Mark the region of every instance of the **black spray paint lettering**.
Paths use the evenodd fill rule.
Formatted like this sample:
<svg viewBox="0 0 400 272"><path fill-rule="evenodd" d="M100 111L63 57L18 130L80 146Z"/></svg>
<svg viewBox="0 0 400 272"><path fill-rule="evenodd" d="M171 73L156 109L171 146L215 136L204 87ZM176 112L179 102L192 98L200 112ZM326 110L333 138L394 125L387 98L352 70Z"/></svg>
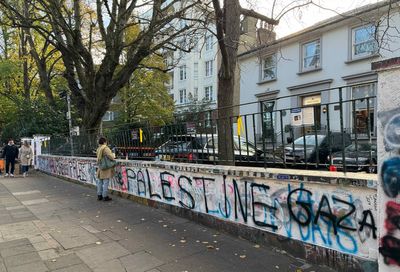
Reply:
<svg viewBox="0 0 400 272"><path fill-rule="evenodd" d="M146 194L146 187L145 178L143 172L140 170L139 169L136 176L137 178L137 191L139 192L137 192L139 196L143 193L145 196ZM140 184L141 185L143 186L143 190L141 192L140 186L141 188Z"/></svg>
<svg viewBox="0 0 400 272"><path fill-rule="evenodd" d="M318 209L316 215L314 219L314 224L317 225L318 225L318 221L320 217L321 216L322 216L330 220L333 226L334 230L334 234L337 235L337 218L332 212L328 198L324 195L323 195L320 201ZM325 210L324 209L323 211L324 207L326 207Z"/></svg>
<svg viewBox="0 0 400 272"><path fill-rule="evenodd" d="M307 202L305 202L298 200L297 199L296 204L300 206L305 210L306 214L306 220L304 221L300 220L294 213L292 204L291 197L294 193L298 192L303 192L309 194L309 196L312 196L312 193L308 190L301 188L299 188L292 191L288 194L287 200L287 204L291 218L293 218L296 222L302 226L306 226L310 224L311 222L312 217L311 204Z"/></svg>
<svg viewBox="0 0 400 272"><path fill-rule="evenodd" d="M237 183L235 179L233 179L233 183L235 200L234 202L235 204L235 219L238 219L237 204L238 203L239 203L240 209L244 222L248 223L247 222L248 212L247 187L247 181L244 182L245 194L244 207L243 209L243 204L241 199L239 189Z"/></svg>
<svg viewBox="0 0 400 272"><path fill-rule="evenodd" d="M354 204L338 198L332 197L333 201L339 202L347 205L350 207L350 211L346 213L342 216L338 217L332 213L328 198L324 195L321 197L316 214L312 223L313 214L312 209L310 203L298 200L297 199L296 204L300 206L305 210L306 214L306 218L303 222L295 213L294 214L292 201L291 199L293 194L297 192L302 192L306 193L310 196L312 196L311 192L303 188L299 188L292 191L288 194L287 204L291 218L295 220L299 224L303 226L307 226L311 223L317 225L320 217L322 216L330 220L334 229L334 234L337 235L338 233L338 229L344 229L350 231L357 231L357 228L352 227L341 224L355 212L355 208ZM363 217L361 221L357 222L359 225L359 231L363 231L366 226L371 229L373 233L373 238L376 239L377 238L376 233L377 228L374 220L373 215L371 210L363 211Z"/></svg>
<svg viewBox="0 0 400 272"><path fill-rule="evenodd" d="M262 221L257 220L255 210L256 210L256 206L260 206L265 209L266 208L270 209L271 210L276 210L276 207L271 206L265 203L258 201L256 201L254 192L254 188L257 188L262 189L265 191L269 190L270 188L269 186L261 184L252 183L251 186L252 206L252 216L254 224L258 225L256 226L268 227L274 230L278 229L278 226L271 224L266 223Z"/></svg>
<svg viewBox="0 0 400 272"><path fill-rule="evenodd" d="M193 197L188 190L186 190L183 186L181 182L184 180L186 180L189 185L192 186L192 180L188 177L181 175L178 179L178 185L182 193L186 194L190 201L190 204L187 204L183 203L180 199L179 203L182 207L190 209L194 209L195 207L195 201Z"/></svg>
<svg viewBox="0 0 400 272"><path fill-rule="evenodd" d="M353 227L347 226L342 224L343 221L351 217L354 213L356 210L356 208L353 203L351 203L333 196L332 199L334 202L338 202L349 206L350 209L351 210L338 220L337 221L337 227L340 228L352 231L356 231L357 229Z"/></svg>
<svg viewBox="0 0 400 272"><path fill-rule="evenodd" d="M204 201L205 205L206 213L209 213L208 200L207 201L206 186L206 181L215 182L215 179L202 177L193 177L193 180L198 181L198 180L202 182L203 189L203 193Z"/></svg>
<svg viewBox="0 0 400 272"><path fill-rule="evenodd" d="M377 229L371 210L367 210L363 211L363 219L360 221L359 222L360 226L359 231L362 232L365 226L369 227L372 231L373 235L373 238L376 239L377 237L376 233ZM370 218L370 223L367 222L368 218Z"/></svg>
<svg viewBox="0 0 400 272"><path fill-rule="evenodd" d="M166 176L172 178L172 180L175 176L172 174L168 172L162 172L161 174L160 172L160 177L162 190L162 194L164 199L171 201L171 200L175 200L175 197L172 196L172 192L171 185L168 179L165 178ZM169 190L169 194L168 196L165 190L167 187Z"/></svg>
<svg viewBox="0 0 400 272"><path fill-rule="evenodd" d="M150 175L148 169L146 169L146 172L148 180L147 179L148 183L148 186L149 190L150 198L156 197L160 199L162 199L160 195L156 193L153 193L152 190Z"/></svg>

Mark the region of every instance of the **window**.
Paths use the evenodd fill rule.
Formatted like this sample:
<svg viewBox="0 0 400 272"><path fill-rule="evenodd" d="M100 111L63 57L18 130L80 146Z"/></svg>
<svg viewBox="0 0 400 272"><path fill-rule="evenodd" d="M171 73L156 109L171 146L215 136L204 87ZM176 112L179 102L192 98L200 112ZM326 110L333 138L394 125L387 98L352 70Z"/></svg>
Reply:
<svg viewBox="0 0 400 272"><path fill-rule="evenodd" d="M370 132L374 132L376 130L375 125L375 116L374 112L376 91L376 83L371 83L373 84L368 84L352 87L352 99L356 99L355 102L353 112L353 128L355 131L355 133L368 133L368 127ZM372 96L374 98L368 98Z"/></svg>
<svg viewBox="0 0 400 272"><path fill-rule="evenodd" d="M179 69L180 76L180 80L186 80L187 76L186 69L186 65L182 65L184 66L180 66Z"/></svg>
<svg viewBox="0 0 400 272"><path fill-rule="evenodd" d="M262 68L262 80L271 80L276 78L276 69L277 71L276 62L276 55L271 55L269 56L268 56L263 59Z"/></svg>
<svg viewBox="0 0 400 272"><path fill-rule="evenodd" d="M169 84L168 84L171 90L172 89L174 88L174 72L172 71L168 73L169 75Z"/></svg>
<svg viewBox="0 0 400 272"><path fill-rule="evenodd" d="M180 104L188 103L187 102L186 89L183 89L179 91L180 93L180 101L179 99Z"/></svg>
<svg viewBox="0 0 400 272"><path fill-rule="evenodd" d="M194 100L197 101L198 99L198 89L196 86L194 89Z"/></svg>
<svg viewBox="0 0 400 272"><path fill-rule="evenodd" d="M274 111L275 101L262 101L261 103L262 117L262 130L263 128L262 134L264 139L269 139L273 138L274 134L275 120L275 115Z"/></svg>
<svg viewBox="0 0 400 272"><path fill-rule="evenodd" d="M314 41L306 43L302 45L302 71L311 70L321 67L321 54L320 45L320 41L319 39Z"/></svg>
<svg viewBox="0 0 400 272"><path fill-rule="evenodd" d="M209 87L205 87L205 99L208 101L213 101L214 97L213 99L213 90L212 86L207 86Z"/></svg>
<svg viewBox="0 0 400 272"><path fill-rule="evenodd" d="M193 69L194 76L193 74L194 78L194 79L198 79L198 63L194 63L194 71Z"/></svg>
<svg viewBox="0 0 400 272"><path fill-rule="evenodd" d="M306 129L308 129L307 126L312 126L309 128L314 129L318 129L320 128L321 120L321 97L320 93L315 95L305 96L301 98L302 100L302 106L305 108L302 108L302 121L303 125L306 125Z"/></svg>
<svg viewBox="0 0 400 272"><path fill-rule="evenodd" d="M205 127L209 128L209 126L210 128L212 123L211 116L211 112L206 112L205 117Z"/></svg>
<svg viewBox="0 0 400 272"><path fill-rule="evenodd" d="M367 56L373 54L377 51L377 43L374 37L375 35L375 31L376 29L374 25L366 25L368 26L363 26L355 28L352 29L352 57L354 58Z"/></svg>
<svg viewBox="0 0 400 272"><path fill-rule="evenodd" d="M209 60L211 61L206 61L205 64L205 76L211 76L213 73L213 60Z"/></svg>
<svg viewBox="0 0 400 272"><path fill-rule="evenodd" d="M114 121L115 117L114 115L116 114L112 111L107 111L103 117L103 121Z"/></svg>
<svg viewBox="0 0 400 272"><path fill-rule="evenodd" d="M213 36L211 35L207 36L206 35L205 42L206 51L212 50L213 44Z"/></svg>

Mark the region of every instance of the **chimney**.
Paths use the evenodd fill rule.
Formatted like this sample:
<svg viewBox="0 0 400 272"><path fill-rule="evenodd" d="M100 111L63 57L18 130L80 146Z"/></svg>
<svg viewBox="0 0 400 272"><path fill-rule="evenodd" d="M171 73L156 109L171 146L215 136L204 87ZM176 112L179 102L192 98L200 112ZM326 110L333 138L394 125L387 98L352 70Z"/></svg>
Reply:
<svg viewBox="0 0 400 272"><path fill-rule="evenodd" d="M270 43L276 40L276 34L273 30L273 26L271 26L263 22L261 27L257 29L257 37L258 45L260 45Z"/></svg>

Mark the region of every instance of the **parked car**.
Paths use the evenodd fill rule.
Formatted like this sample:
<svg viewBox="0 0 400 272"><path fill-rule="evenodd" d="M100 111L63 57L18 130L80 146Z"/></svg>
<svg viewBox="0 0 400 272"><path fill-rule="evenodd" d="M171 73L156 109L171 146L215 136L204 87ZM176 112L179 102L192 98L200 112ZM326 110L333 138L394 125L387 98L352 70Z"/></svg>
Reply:
<svg viewBox="0 0 400 272"><path fill-rule="evenodd" d="M314 164L318 162L320 164L326 164L328 161L328 156L333 153L343 150L343 139L345 148L351 144L351 137L348 133L332 132L330 134L330 140L327 134L312 134L303 136L298 138L292 143L285 146L284 149L283 159L284 159L286 163L310 163Z"/></svg>
<svg viewBox="0 0 400 272"><path fill-rule="evenodd" d="M354 142L352 145L348 146L345 150L345 162L347 170L362 171L366 171L369 173L376 173L377 169L377 148L376 144L364 143L358 143L357 146ZM337 152L332 155L332 164L338 169L343 169L343 152Z"/></svg>
<svg viewBox="0 0 400 272"><path fill-rule="evenodd" d="M203 134L201 135L179 135L171 136L169 140L155 150L156 160L171 161L193 162L206 163L212 163L219 160L218 153L218 139L216 135L207 135ZM274 159L271 154L264 154L261 150L256 148L254 144L248 141L246 142L244 138L236 136L234 136L234 154L237 165L252 165L263 164L265 162L270 164L273 163ZM277 163L282 163L281 158L277 157L275 159Z"/></svg>

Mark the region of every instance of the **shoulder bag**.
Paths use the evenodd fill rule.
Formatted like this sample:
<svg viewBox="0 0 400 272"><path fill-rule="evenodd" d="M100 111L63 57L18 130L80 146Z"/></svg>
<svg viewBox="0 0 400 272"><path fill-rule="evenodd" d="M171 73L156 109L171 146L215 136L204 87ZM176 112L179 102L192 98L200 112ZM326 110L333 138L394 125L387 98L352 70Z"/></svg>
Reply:
<svg viewBox="0 0 400 272"><path fill-rule="evenodd" d="M111 160L108 156L104 156L102 153L102 159L100 160L98 165L99 169L104 170L106 170L115 167L115 166L117 163L115 160ZM104 148L102 151L103 154L104 150Z"/></svg>

